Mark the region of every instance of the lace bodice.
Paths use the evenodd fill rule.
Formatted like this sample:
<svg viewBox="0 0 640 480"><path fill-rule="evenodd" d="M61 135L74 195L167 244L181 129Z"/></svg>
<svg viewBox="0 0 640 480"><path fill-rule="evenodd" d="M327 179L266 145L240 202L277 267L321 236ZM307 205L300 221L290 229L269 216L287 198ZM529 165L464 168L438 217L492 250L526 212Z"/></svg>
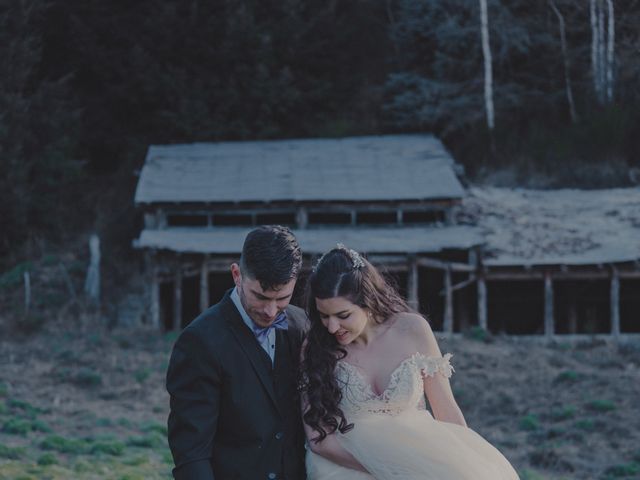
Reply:
<svg viewBox="0 0 640 480"><path fill-rule="evenodd" d="M425 409L423 379L428 376L433 376L438 373L448 378L453 374L454 370L449 361L452 355L448 353L442 357L431 357L418 353L414 354L402 361L392 373L387 388L379 395L374 392L370 384L357 367L343 360L337 362L336 377L342 388L343 396L340 406L348 419L363 414L373 414L396 415L408 409Z"/></svg>

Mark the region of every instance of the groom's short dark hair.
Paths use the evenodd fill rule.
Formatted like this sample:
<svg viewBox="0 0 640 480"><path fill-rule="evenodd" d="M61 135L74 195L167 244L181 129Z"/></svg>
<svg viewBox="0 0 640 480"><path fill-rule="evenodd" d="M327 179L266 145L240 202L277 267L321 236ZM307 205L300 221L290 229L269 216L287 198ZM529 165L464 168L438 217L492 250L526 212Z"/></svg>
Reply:
<svg viewBox="0 0 640 480"><path fill-rule="evenodd" d="M302 254L298 242L289 228L278 225L259 226L247 235L244 243L240 263L240 269L242 274L259 281L263 290L274 289L287 283L298 276L302 263Z"/></svg>

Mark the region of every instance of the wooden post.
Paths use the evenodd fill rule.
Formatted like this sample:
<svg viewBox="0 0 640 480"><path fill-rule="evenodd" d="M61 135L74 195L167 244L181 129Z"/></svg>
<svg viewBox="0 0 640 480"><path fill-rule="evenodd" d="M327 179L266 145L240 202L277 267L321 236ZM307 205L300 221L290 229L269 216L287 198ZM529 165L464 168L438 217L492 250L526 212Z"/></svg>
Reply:
<svg viewBox="0 0 640 480"><path fill-rule="evenodd" d="M408 265L407 266L407 298L409 306L416 311L420 310L419 309L419 302L418 269L415 255L409 255L407 258Z"/></svg>
<svg viewBox="0 0 640 480"><path fill-rule="evenodd" d="M297 228L300 229L306 229L308 224L308 215L307 211L305 207L299 207L297 210L296 214L296 218Z"/></svg>
<svg viewBox="0 0 640 480"><path fill-rule="evenodd" d="M553 304L554 302L553 285L550 272L546 271L544 275L544 287L545 291L544 300L545 303L544 308L544 332L545 336L550 337L555 333L554 316L554 311Z"/></svg>
<svg viewBox="0 0 640 480"><path fill-rule="evenodd" d="M478 321L479 327L484 330L488 329L487 302L487 292L486 281L484 276L484 272L480 271L478 273L477 287L478 303Z"/></svg>
<svg viewBox="0 0 640 480"><path fill-rule="evenodd" d="M31 298L31 287L30 274L28 270L25 270L23 273L24 286L25 294L25 316L28 316L30 308Z"/></svg>
<svg viewBox="0 0 640 480"><path fill-rule="evenodd" d="M160 329L160 289L158 271L157 267L153 266L152 269L152 274L150 290L150 318L152 328Z"/></svg>
<svg viewBox="0 0 640 480"><path fill-rule="evenodd" d="M174 291L173 320L172 329L176 331L180 330L181 326L182 300L182 276L181 267L179 263L178 264L175 271L174 278Z"/></svg>
<svg viewBox="0 0 640 480"><path fill-rule="evenodd" d="M202 262L201 266L200 275L200 310L201 312L205 310L209 307L210 300L209 299L209 288L208 275L209 273L207 261L209 256L205 255Z"/></svg>
<svg viewBox="0 0 640 480"><path fill-rule="evenodd" d="M610 299L611 333L616 339L620 334L620 312L619 308L620 302L620 285L618 272L616 268L612 267L611 283L610 288Z"/></svg>
<svg viewBox="0 0 640 480"><path fill-rule="evenodd" d="M451 334L453 331L453 291L451 287L452 282L451 277L451 271L448 267L444 272L445 294L445 307L443 323L443 331L447 334Z"/></svg>

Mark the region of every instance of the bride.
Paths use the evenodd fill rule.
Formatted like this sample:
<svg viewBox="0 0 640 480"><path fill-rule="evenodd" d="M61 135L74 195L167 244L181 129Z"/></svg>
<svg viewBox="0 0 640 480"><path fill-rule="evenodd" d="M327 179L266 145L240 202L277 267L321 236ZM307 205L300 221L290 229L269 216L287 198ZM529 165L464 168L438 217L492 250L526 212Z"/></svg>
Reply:
<svg viewBox="0 0 640 480"><path fill-rule="evenodd" d="M518 475L501 453L467 426L450 388L449 379L453 371L449 354L442 356L433 333L424 318L411 312L407 305L372 265L355 251L339 245L320 259L308 281L308 309L311 327L302 352L300 385L303 416L308 443L306 462L308 480L504 480L518 479ZM434 415L426 409L425 396Z"/></svg>

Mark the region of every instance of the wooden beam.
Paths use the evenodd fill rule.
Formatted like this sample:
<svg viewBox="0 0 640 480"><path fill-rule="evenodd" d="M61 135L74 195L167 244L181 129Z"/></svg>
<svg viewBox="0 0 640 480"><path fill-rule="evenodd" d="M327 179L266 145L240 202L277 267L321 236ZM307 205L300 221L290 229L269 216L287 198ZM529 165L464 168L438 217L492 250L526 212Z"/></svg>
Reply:
<svg viewBox="0 0 640 480"><path fill-rule="evenodd" d="M516 281L539 280L544 279L544 272L535 270L523 271L494 271L487 271L485 279L488 281ZM562 270L561 268L557 271L553 272L553 281L582 280L606 280L610 279L610 273L604 270L596 269L589 271L580 271ZM618 270L618 277L621 279L640 279L640 272L627 270Z"/></svg>
<svg viewBox="0 0 640 480"><path fill-rule="evenodd" d="M454 291L460 290L476 282L476 276L473 274L471 274L468 279L458 283L451 286L452 291L456 292ZM445 295L447 290L443 289L442 289L439 293L441 295Z"/></svg>
<svg viewBox="0 0 640 480"><path fill-rule="evenodd" d="M610 308L611 334L617 338L620 334L620 284L618 272L614 267L612 270L610 288Z"/></svg>
<svg viewBox="0 0 640 480"><path fill-rule="evenodd" d="M419 294L418 296L419 289L418 268L415 255L408 255L407 260L407 298L409 306L417 312L419 309Z"/></svg>
<svg viewBox="0 0 640 480"><path fill-rule="evenodd" d="M182 301L182 274L180 265L177 265L174 274L174 295L173 316L172 329L175 331L179 331L181 327Z"/></svg>
<svg viewBox="0 0 640 480"><path fill-rule="evenodd" d="M444 270L448 270L458 272L474 272L476 269L476 267L468 264L457 262L448 262L431 258L421 257L417 259L418 266L436 269Z"/></svg>
<svg viewBox="0 0 640 480"><path fill-rule="evenodd" d="M451 287L451 270L447 268L444 272L445 296L445 307L443 323L443 329L444 333L449 334L453 333L453 291Z"/></svg>
<svg viewBox="0 0 640 480"><path fill-rule="evenodd" d="M554 300L553 284L550 272L546 271L544 278L544 289L545 293L544 298L544 332L545 336L549 337L553 336L555 332L554 317L554 310L553 306Z"/></svg>
<svg viewBox="0 0 640 480"><path fill-rule="evenodd" d="M477 305L478 309L478 319L479 327L484 330L488 329L487 302L487 293L486 282L483 274L479 274L477 278L477 291L478 301Z"/></svg>
<svg viewBox="0 0 640 480"><path fill-rule="evenodd" d="M210 302L209 295L209 283L208 278L209 274L207 262L209 257L205 255L202 262L200 272L200 310L201 312L205 310L209 307Z"/></svg>

